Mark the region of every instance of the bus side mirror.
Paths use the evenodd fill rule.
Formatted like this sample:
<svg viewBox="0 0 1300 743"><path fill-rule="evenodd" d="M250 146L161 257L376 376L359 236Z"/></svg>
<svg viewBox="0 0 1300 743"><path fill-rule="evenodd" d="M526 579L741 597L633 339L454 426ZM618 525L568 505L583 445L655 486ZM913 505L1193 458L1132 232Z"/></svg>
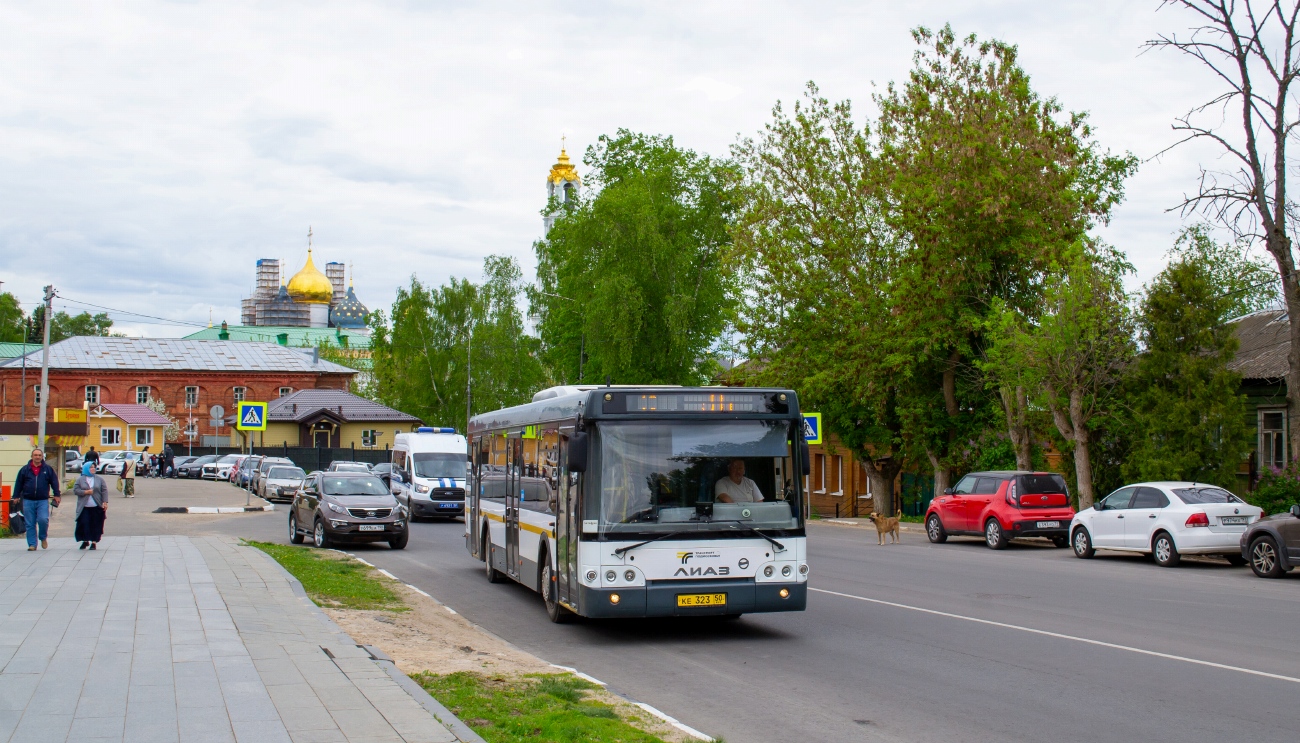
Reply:
<svg viewBox="0 0 1300 743"><path fill-rule="evenodd" d="M568 468L570 472L582 473L586 471L588 459L588 435L584 432L576 432L569 442L568 449Z"/></svg>
<svg viewBox="0 0 1300 743"><path fill-rule="evenodd" d="M801 439L800 442L801 469L804 476L809 476L811 473L811 460L809 446L806 440Z"/></svg>

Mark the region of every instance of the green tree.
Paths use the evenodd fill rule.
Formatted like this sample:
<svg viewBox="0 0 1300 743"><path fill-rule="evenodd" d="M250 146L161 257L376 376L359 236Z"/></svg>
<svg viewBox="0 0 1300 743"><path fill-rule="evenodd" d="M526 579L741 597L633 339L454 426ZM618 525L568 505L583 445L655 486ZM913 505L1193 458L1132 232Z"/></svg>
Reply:
<svg viewBox="0 0 1300 743"><path fill-rule="evenodd" d="M0 293L0 342L23 342L25 335L25 328L26 318L17 299L12 293Z"/></svg>
<svg viewBox="0 0 1300 743"><path fill-rule="evenodd" d="M1094 429L1119 403L1118 383L1133 353L1132 319L1121 278L1133 269L1115 251L1079 242L1044 274L1043 294L1045 310L1036 322L1027 322L1019 312L1002 304L996 323L997 341L989 346L994 363L1023 370L1029 389L1035 390L1037 403L1049 411L1058 431L1072 452L1079 508L1089 508L1094 500L1091 450Z"/></svg>
<svg viewBox="0 0 1300 743"><path fill-rule="evenodd" d="M1132 155L1117 157L1100 151L1084 113L1065 114L1057 100L1038 96L1019 62L1016 47L997 41L980 41L973 35L959 39L947 25L936 33L920 27L912 33L919 46L908 81L875 98L880 110L878 130L882 185L888 195L885 216L891 229L906 240L909 250L892 282L892 311L907 330L891 350L919 360L913 379L916 391L900 407L915 446L933 465L936 492L946 487L951 471L975 455L970 444L993 419L989 406L1001 404L1013 439L1019 439L1025 413L1015 380L1000 380L991 386L1008 392L990 401L979 364L983 357L983 332L995 303L1032 320L1042 311L1044 278L1054 262L1098 221L1104 222L1122 195L1122 181L1137 165Z"/></svg>
<svg viewBox="0 0 1300 743"><path fill-rule="evenodd" d="M545 381L537 339L525 334L519 305L523 291L520 272L513 259L494 256L485 259L484 284L453 278L444 287L428 288L412 277L410 286L399 289L389 319L380 311L371 316L374 393L380 401L435 425L450 425L465 431L467 376L471 378L474 411L479 412L526 402Z"/></svg>
<svg viewBox="0 0 1300 743"><path fill-rule="evenodd" d="M804 101L797 101L788 114L778 102L762 132L737 144L733 151L744 172L733 259L745 290L738 323L750 361L736 371L748 381L792 387L799 391L803 408L823 412L823 424L859 456L871 482L877 510L894 513L894 481L904 464L902 423L897 403L908 382L913 358L897 351L896 336L903 331L890 309L890 283L897 270L902 248L882 221L869 128L854 123L850 102L829 103L810 82Z"/></svg>
<svg viewBox="0 0 1300 743"><path fill-rule="evenodd" d="M609 377L625 383L703 383L715 372L712 353L732 319L736 281L722 263L730 242L728 228L733 215L732 166L675 146L671 137L649 136L620 129L614 137L602 136L583 158L590 169L587 180L591 195L579 199L535 247L538 259L537 288L529 294L548 365L556 379L572 383Z"/></svg>
<svg viewBox="0 0 1300 743"><path fill-rule="evenodd" d="M50 342L55 343L72 337L87 336L106 337L110 335L113 322L106 312L92 315L84 311L76 315L70 315L64 311L57 311L53 314L50 330ZM38 305L31 315L27 328L27 342L39 344L43 343L45 309L44 305Z"/></svg>
<svg viewBox="0 0 1300 743"><path fill-rule="evenodd" d="M1186 228L1181 232L1169 254L1170 261L1192 263L1206 274L1205 278L1214 294L1222 295L1228 303L1221 319L1226 320L1269 308L1280 307L1282 303L1280 284L1276 270L1267 264L1249 255L1248 246L1215 241L1207 224L1195 224Z"/></svg>
<svg viewBox="0 0 1300 743"><path fill-rule="evenodd" d="M1227 320L1237 308L1238 298L1224 294L1214 280L1219 268L1194 260L1179 260L1169 265L1148 287L1137 320L1143 351L1137 358L1127 379L1133 443L1123 469L1127 480L1194 480L1234 487L1237 469L1248 447L1248 432L1244 415L1245 398L1240 389L1241 376L1227 368L1239 345Z"/></svg>

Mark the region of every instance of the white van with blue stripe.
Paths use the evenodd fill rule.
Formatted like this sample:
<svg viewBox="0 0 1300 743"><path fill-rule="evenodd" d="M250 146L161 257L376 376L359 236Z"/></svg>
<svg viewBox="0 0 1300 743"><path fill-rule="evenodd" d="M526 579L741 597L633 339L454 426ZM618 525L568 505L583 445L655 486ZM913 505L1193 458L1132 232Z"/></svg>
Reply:
<svg viewBox="0 0 1300 743"><path fill-rule="evenodd" d="M464 515L465 491L468 460L466 439L452 428L442 427L420 427L415 432L397 434L392 453L393 470L391 479L394 490L400 489L408 503L412 518L438 518L449 519Z"/></svg>

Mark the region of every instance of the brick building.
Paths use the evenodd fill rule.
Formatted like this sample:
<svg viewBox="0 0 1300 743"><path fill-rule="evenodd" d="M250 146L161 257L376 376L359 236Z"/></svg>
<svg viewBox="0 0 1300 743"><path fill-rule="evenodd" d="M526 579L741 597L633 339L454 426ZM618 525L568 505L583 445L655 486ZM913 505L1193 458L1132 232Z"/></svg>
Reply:
<svg viewBox="0 0 1300 743"><path fill-rule="evenodd" d="M229 412L238 400L271 401L303 389L346 389L356 371L321 359L314 349L293 348L271 343L245 341L76 337L51 345L48 408L94 408L105 403L142 404L150 400L163 400L170 414L185 427L193 417L196 445L211 436L229 437L229 430L218 431L209 425L211 406L220 404ZM39 411L41 350L37 349L24 357L19 357L0 363L0 421L36 420Z"/></svg>

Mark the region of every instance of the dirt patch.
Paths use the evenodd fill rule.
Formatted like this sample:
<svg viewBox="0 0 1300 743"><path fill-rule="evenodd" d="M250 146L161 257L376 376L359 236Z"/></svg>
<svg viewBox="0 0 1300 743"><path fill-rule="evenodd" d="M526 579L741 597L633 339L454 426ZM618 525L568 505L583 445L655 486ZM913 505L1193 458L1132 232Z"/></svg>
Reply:
<svg viewBox="0 0 1300 743"><path fill-rule="evenodd" d="M459 614L453 614L443 605L399 583L395 588L411 611L398 613L370 610L322 609L358 643L377 647L393 659L399 669L408 675L423 672L443 675L465 671L501 681L517 679L532 674L552 674L562 672L542 660L479 629ZM589 698L612 706L621 717L642 730L672 743L684 743L695 739L612 693L600 690L587 693Z"/></svg>

